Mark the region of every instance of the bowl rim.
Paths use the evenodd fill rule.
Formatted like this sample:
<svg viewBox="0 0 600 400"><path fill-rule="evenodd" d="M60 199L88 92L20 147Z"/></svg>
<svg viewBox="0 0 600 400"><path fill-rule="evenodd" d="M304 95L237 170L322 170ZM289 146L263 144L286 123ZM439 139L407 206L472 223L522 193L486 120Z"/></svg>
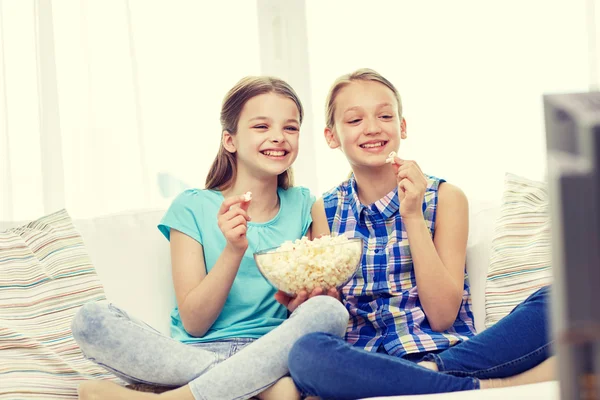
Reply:
<svg viewBox="0 0 600 400"><path fill-rule="evenodd" d="M261 250L253 253L254 256L258 256L266 254L273 254L284 253L289 252L294 250L284 250L274 251L277 249L282 246L280 245L281 246L277 246ZM334 246L347 245L350 243L355 242L360 242L364 245L364 241L362 238L358 238L354 237L356 238L348 238L348 242L344 243L340 243L330 244L330 246ZM361 250L362 252L362 247Z"/></svg>

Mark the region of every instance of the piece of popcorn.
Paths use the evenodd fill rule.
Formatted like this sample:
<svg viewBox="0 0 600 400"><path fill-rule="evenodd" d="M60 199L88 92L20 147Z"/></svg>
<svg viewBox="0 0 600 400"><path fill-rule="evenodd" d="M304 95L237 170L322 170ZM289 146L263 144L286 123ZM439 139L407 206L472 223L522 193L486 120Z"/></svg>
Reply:
<svg viewBox="0 0 600 400"><path fill-rule="evenodd" d="M395 162L396 152L392 151L388 156L388 157L385 162L393 164Z"/></svg>
<svg viewBox="0 0 600 400"><path fill-rule="evenodd" d="M249 191L247 192L243 195L244 199L245 202L249 202L252 198L252 193Z"/></svg>

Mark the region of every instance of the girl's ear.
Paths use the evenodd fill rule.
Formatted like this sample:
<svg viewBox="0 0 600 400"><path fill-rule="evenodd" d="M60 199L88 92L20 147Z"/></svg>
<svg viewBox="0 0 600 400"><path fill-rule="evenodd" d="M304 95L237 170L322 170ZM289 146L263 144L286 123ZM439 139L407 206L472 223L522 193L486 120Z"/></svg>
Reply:
<svg viewBox="0 0 600 400"><path fill-rule="evenodd" d="M236 152L236 148L235 144L233 140L233 137L229 131L225 130L224 130L222 134L222 144L225 149L229 152L231 153L235 153Z"/></svg>
<svg viewBox="0 0 600 400"><path fill-rule="evenodd" d="M401 139L406 139L407 137L407 126L405 118L402 118L401 124L400 129L401 127Z"/></svg>
<svg viewBox="0 0 600 400"><path fill-rule="evenodd" d="M324 133L325 138L327 142L327 143L331 149L335 149L339 147L340 147L340 145L339 140L335 131L329 128L325 128Z"/></svg>

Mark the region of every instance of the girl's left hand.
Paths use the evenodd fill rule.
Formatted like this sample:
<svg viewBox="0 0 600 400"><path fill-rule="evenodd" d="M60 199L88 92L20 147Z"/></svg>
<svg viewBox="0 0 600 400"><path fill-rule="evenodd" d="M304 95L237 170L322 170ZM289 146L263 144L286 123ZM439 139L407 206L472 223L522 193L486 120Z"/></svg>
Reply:
<svg viewBox="0 0 600 400"><path fill-rule="evenodd" d="M422 207L424 199L424 194L427 187L427 180L417 163L414 161L401 159L396 157L393 164L396 173L398 185L398 192L400 203L400 214L403 219L424 219Z"/></svg>

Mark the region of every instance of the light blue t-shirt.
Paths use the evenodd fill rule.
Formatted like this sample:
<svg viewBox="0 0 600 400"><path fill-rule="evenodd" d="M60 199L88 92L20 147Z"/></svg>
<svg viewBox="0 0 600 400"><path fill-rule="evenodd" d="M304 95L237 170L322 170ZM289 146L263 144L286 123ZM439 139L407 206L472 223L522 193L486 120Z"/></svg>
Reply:
<svg viewBox="0 0 600 400"><path fill-rule="evenodd" d="M206 334L200 338L189 335L185 330L177 307L171 312L171 337L184 343L213 341L231 338L259 338L281 324L287 317L287 309L276 301L273 297L276 291L263 277L256 266L253 256L255 252L281 245L284 241L298 239L305 235L312 221L310 210L315 199L306 187L293 187L286 190L279 188L280 210L272 220L262 223L248 222L247 235L249 246L243 258L227 299L219 316ZM183 192L175 199L157 227L170 240L170 229L175 229L189 236L202 244L207 272L212 269L225 247L226 241L217 224L218 211L224 199L220 191L193 189Z"/></svg>

